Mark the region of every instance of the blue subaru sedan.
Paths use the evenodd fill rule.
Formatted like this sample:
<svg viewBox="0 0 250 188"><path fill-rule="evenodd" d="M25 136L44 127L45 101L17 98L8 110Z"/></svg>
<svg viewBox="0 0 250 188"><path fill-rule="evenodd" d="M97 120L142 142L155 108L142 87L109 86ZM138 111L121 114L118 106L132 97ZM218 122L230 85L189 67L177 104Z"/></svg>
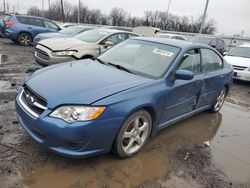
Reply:
<svg viewBox="0 0 250 188"><path fill-rule="evenodd" d="M151 137L158 131L168 126L202 111L218 112L222 106L225 98L231 86L233 73L232 67L225 61L218 51L206 45L196 44L189 42L168 39L148 38L139 37L127 40L104 53L94 60L90 59L69 62L51 66L38 70L28 78L18 92L16 99L17 116L21 126L32 138L50 150L62 155L76 158L87 157L113 151L119 156L123 158L132 156L139 152Z"/></svg>

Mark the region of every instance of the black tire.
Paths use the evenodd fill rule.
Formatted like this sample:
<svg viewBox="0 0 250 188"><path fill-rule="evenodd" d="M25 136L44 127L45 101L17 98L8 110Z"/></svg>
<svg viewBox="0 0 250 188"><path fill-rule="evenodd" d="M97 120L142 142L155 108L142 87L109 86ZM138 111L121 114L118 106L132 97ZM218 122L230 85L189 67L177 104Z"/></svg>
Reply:
<svg viewBox="0 0 250 188"><path fill-rule="evenodd" d="M125 158L133 156L139 152L144 146L147 142L150 136L152 128L152 119L149 113L145 110L139 110L128 117L124 123L123 123L117 136L114 143L113 149L116 155L117 155L122 158ZM126 152L124 148L125 148L131 143L133 142L132 146L136 148L134 151L130 152ZM136 121L138 117L139 118L138 121L138 129L139 130L135 131L135 126L136 128L134 121ZM124 138L126 133L132 134L134 135L129 138ZM129 129L132 124L133 123L134 128L129 132L124 133ZM138 136L141 141L141 146L137 140ZM146 123L148 123L148 127L143 130ZM128 141L125 139L129 139L128 143L124 143ZM127 146L123 146L127 144Z"/></svg>
<svg viewBox="0 0 250 188"><path fill-rule="evenodd" d="M14 39L11 39L13 43L14 42L16 45L18 42L18 41Z"/></svg>
<svg viewBox="0 0 250 188"><path fill-rule="evenodd" d="M224 103L225 99L227 95L227 89L224 87L220 92L219 94L215 100L212 106L211 105L211 109L209 110L211 113L215 113L219 112Z"/></svg>
<svg viewBox="0 0 250 188"><path fill-rule="evenodd" d="M19 44L24 46L28 46L32 44L32 40L33 40L31 35L27 33L21 33L18 35L18 39L17 40Z"/></svg>

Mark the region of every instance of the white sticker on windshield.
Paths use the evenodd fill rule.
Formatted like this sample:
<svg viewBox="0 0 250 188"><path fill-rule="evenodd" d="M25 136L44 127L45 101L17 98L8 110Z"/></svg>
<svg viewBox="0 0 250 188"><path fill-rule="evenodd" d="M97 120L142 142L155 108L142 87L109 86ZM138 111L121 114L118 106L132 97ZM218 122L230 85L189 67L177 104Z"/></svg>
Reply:
<svg viewBox="0 0 250 188"><path fill-rule="evenodd" d="M153 52L154 53L166 56L170 57L174 54L172 52L161 49L154 49Z"/></svg>

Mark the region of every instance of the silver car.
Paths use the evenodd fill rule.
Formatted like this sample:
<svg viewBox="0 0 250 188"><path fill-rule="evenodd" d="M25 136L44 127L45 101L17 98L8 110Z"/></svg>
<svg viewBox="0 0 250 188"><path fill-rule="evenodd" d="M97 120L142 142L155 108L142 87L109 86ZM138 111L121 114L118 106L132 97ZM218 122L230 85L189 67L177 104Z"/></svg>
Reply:
<svg viewBox="0 0 250 188"><path fill-rule="evenodd" d="M45 66L68 61L82 59L90 58L94 58L103 52L115 45L129 38L138 36L140 36L136 34L131 32L117 30L107 29L95 29L93 30L89 30L75 36L76 37L70 38L46 39L38 43L35 49L35 63L40 65Z"/></svg>

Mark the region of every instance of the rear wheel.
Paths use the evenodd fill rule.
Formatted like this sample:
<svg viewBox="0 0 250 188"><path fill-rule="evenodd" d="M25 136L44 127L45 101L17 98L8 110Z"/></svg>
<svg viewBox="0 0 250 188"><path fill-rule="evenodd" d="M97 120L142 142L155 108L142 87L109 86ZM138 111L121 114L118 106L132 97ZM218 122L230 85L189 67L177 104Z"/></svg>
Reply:
<svg viewBox="0 0 250 188"><path fill-rule="evenodd" d="M115 141L114 148L115 151L118 156L122 158L125 158L133 156L141 150L148 140L151 132L152 126L152 119L150 115L147 111L143 110L141 110L136 112L129 116L125 122L123 124L119 132Z"/></svg>
<svg viewBox="0 0 250 188"><path fill-rule="evenodd" d="M225 100L227 93L227 89L224 87L220 92L219 96L217 97L210 110L210 112L216 113L217 112L220 110Z"/></svg>
<svg viewBox="0 0 250 188"><path fill-rule="evenodd" d="M20 33L18 37L18 43L24 46L26 46L31 45L32 41L32 38L30 34L26 33Z"/></svg>

